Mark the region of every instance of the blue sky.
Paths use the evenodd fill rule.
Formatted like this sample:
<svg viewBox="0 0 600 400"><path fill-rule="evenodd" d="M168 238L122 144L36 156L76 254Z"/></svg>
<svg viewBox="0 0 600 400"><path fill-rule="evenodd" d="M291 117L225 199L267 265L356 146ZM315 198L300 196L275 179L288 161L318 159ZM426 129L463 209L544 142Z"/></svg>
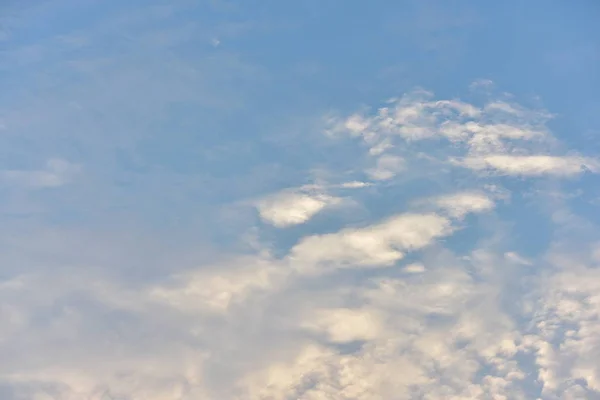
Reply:
<svg viewBox="0 0 600 400"><path fill-rule="evenodd" d="M600 6L593 1L382 1L368 2L329 0L293 2L189 1L35 1L0 4L0 361L0 397L11 400L364 399L600 399L600 179L600 26Z"/></svg>

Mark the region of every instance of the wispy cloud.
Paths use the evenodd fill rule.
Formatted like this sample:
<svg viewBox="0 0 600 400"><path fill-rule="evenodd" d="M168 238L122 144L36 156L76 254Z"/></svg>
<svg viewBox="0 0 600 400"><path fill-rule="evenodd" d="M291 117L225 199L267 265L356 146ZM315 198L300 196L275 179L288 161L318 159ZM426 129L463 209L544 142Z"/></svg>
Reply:
<svg viewBox="0 0 600 400"><path fill-rule="evenodd" d="M81 167L61 159L49 159L44 169L38 170L4 170L0 171L0 176L5 183L27 187L35 189L59 187L70 183L81 173Z"/></svg>
<svg viewBox="0 0 600 400"><path fill-rule="evenodd" d="M594 159L582 157L537 155L524 156L500 154L480 157L469 157L455 162L459 165L475 170L482 171L488 170L497 171L502 174L511 175L530 176L534 177L536 176L551 175L559 177L567 177L577 175L587 171L595 173L600 172L600 161Z"/></svg>
<svg viewBox="0 0 600 400"><path fill-rule="evenodd" d="M447 213L452 217L457 218L461 218L470 213L479 213L489 211L495 207L494 201L487 195L481 192L462 192L454 194L442 196L432 199L433 204Z"/></svg>

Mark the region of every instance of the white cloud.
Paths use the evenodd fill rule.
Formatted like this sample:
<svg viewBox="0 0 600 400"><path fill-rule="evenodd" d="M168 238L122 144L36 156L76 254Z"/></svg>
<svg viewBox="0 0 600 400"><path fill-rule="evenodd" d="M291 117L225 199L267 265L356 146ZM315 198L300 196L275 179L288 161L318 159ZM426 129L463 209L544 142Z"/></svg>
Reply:
<svg viewBox="0 0 600 400"><path fill-rule="evenodd" d="M494 201L485 194L481 192L473 191L468 192L462 192L438 197L432 200L433 204L446 212L450 216L454 218L462 218L469 213L480 213L492 210L495 206Z"/></svg>
<svg viewBox="0 0 600 400"><path fill-rule="evenodd" d="M234 265L230 264L221 268L205 269L174 277L173 285L162 285L151 289L148 293L151 300L165 303L183 312L192 314L201 312L216 313L227 313L232 306L242 304L252 295L276 290L286 276L286 272L272 260L252 257L235 260Z"/></svg>
<svg viewBox="0 0 600 400"><path fill-rule="evenodd" d="M600 397L600 366L598 362L600 357L600 272L596 269L583 267L572 271L565 271L540 281L537 309L532 318L535 325L534 333L528 337L527 345L532 349L539 371L539 378L543 385L543 391L548 398L560 398L568 392L575 390L585 394L584 398L593 398L592 393ZM580 386L580 382L585 382L584 386Z"/></svg>
<svg viewBox="0 0 600 400"><path fill-rule="evenodd" d="M405 214L396 216L379 223L363 228L345 229L335 233L309 236L304 238L291 249L290 259L294 266L302 271L318 272L321 268L326 271L331 267L339 268L343 267L378 266L391 265L404 257L404 252L419 249L428 245L437 238L450 234L453 230L449 220L434 213L428 214Z"/></svg>
<svg viewBox="0 0 600 400"><path fill-rule="evenodd" d="M367 187L372 185L371 183L359 181L353 181L349 182L346 182L339 185L340 188L346 188L351 189Z"/></svg>
<svg viewBox="0 0 600 400"><path fill-rule="evenodd" d="M415 274L421 273L425 271L425 266L421 263L412 263L403 268L403 272L404 271L408 273Z"/></svg>
<svg viewBox="0 0 600 400"><path fill-rule="evenodd" d="M348 301L362 303L362 308L322 308L305 315L297 322L301 329L324 335L331 342L338 343L361 342L359 348L350 352L344 352L333 346L300 341L292 351L280 352L277 361L249 372L242 382L240 393L251 399L345 399L432 398L504 398L527 399L520 386L525 376L514 357L518 350L519 336L510 322L489 300L493 300L495 293L479 286L463 272L456 270L442 272L432 270L416 279L384 279L372 281L369 286L359 286L345 292Z"/></svg>
<svg viewBox="0 0 600 400"><path fill-rule="evenodd" d="M459 165L476 171L489 170L494 170L507 175L531 176L550 175L561 177L567 177L580 174L588 170L595 173L600 171L600 164L597 160L583 157L538 155L524 156L499 154L480 157L468 157L459 161L454 161Z"/></svg>
<svg viewBox="0 0 600 400"><path fill-rule="evenodd" d="M394 147L389 140L382 140L381 142L374 145L370 148L369 153L370 155L375 156L379 155L390 149Z"/></svg>
<svg viewBox="0 0 600 400"><path fill-rule="evenodd" d="M375 180L388 180L392 178L405 169L405 162L403 158L397 156L389 155L382 155L377 159L375 167L370 169L366 171L369 177Z"/></svg>
<svg viewBox="0 0 600 400"><path fill-rule="evenodd" d="M411 151L412 146L422 146L421 142L441 144L454 163L475 170L492 169L504 174L528 176L548 175L563 176L575 175L586 169L596 172L600 169L598 161L590 158L571 156L552 156L536 154L541 151L548 152L555 141L545 124L553 116L544 110L531 110L500 100L492 100L481 107L458 100L432 100L433 94L425 91L416 91L390 101L371 115L351 114L348 118L332 119L330 132L346 133L352 136L360 136L369 147L368 157L380 157L375 160L376 166L365 169L371 178L382 180L392 179L400 168L397 164L391 167L395 158L402 158L404 167L411 164L411 159L419 157L419 151ZM431 152L440 154L440 146ZM401 146L395 145L399 141L403 142ZM457 152L464 157L456 157Z"/></svg>
<svg viewBox="0 0 600 400"><path fill-rule="evenodd" d="M360 340L371 340L381 335L382 323L376 310L339 308L341 309L327 309L314 311L302 319L301 323L303 328L312 331L325 333L330 341L339 343L350 342Z"/></svg>
<svg viewBox="0 0 600 400"><path fill-rule="evenodd" d="M340 198L321 193L307 193L299 191L286 191L270 196L258 202L257 206L260 216L264 221L281 228L301 224L306 222L326 207L340 204L341 200Z"/></svg>

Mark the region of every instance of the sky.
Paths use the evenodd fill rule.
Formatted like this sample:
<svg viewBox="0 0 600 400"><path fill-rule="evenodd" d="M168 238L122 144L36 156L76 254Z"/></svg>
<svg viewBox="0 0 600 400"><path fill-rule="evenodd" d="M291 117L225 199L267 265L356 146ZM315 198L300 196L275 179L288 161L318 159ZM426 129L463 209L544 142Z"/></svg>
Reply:
<svg viewBox="0 0 600 400"><path fill-rule="evenodd" d="M600 3L595 1L355 0L250 1L228 0L54 0L0 1L0 398L8 400L203 400L600 399L600 24Z"/></svg>

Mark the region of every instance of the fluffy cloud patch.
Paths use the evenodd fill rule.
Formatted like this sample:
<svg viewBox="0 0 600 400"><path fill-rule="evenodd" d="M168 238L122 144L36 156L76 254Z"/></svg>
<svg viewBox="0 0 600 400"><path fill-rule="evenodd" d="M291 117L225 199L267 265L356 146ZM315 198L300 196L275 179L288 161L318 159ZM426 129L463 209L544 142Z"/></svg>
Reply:
<svg viewBox="0 0 600 400"><path fill-rule="evenodd" d="M527 337L527 345L532 349L539 371L539 378L543 385L543 393L549 398L573 398L569 393L581 393L584 399L600 397L600 365L597 361L600 357L600 272L592 268L584 268L573 271L564 271L542 281L537 302L538 307L532 319L535 324L534 333Z"/></svg>
<svg viewBox="0 0 600 400"><path fill-rule="evenodd" d="M432 200L433 204L443 210L450 216L454 218L462 218L469 213L479 213L492 210L495 206L494 201L484 193L480 192L462 192L454 194L439 197Z"/></svg>
<svg viewBox="0 0 600 400"><path fill-rule="evenodd" d="M340 268L349 268L365 266L382 266L391 265L404 257L404 252L423 248L437 238L450 234L453 230L450 220L433 213L428 214L405 214L393 217L374 225L363 228L347 229L335 233L311 236L304 238L291 249L290 260L300 270L312 269L316 266Z"/></svg>
<svg viewBox="0 0 600 400"><path fill-rule="evenodd" d="M340 204L341 200L340 198L320 193L306 193L299 191L286 191L268 197L260 201L257 206L261 218L266 222L280 228L301 224L306 222L326 207L334 205Z"/></svg>
<svg viewBox="0 0 600 400"><path fill-rule="evenodd" d="M291 397L301 399L339 399L468 398L497 397L526 398L520 383L525 377L516 358L520 337L508 319L490 301L494 294L477 285L469 276L458 270L444 272L432 271L417 279L379 279L347 292L348 299L362 300L363 308L319 309L299 321L300 327L313 333L320 333L333 344L360 342L359 348L348 353L329 345L302 344L292 354L282 355L285 359L249 374L243 384L243 392L251 399L283 399Z"/></svg>

